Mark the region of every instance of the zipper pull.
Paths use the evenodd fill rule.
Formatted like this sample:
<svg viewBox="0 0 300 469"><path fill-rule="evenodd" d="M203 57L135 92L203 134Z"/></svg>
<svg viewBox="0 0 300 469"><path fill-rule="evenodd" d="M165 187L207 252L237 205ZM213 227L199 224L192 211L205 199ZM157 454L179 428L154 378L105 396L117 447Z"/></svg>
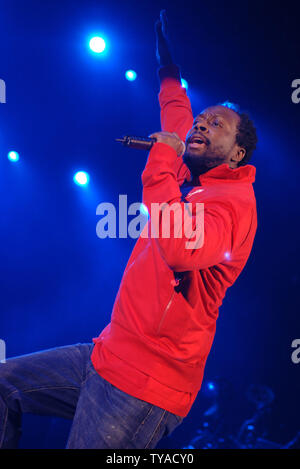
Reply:
<svg viewBox="0 0 300 469"><path fill-rule="evenodd" d="M179 285L180 279L176 278L175 278L171 280L171 285L174 287Z"/></svg>

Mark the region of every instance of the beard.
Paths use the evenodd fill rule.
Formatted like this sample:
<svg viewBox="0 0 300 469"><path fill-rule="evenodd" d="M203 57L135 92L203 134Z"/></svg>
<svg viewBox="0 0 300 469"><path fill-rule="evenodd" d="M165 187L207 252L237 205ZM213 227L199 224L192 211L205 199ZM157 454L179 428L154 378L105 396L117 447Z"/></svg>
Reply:
<svg viewBox="0 0 300 469"><path fill-rule="evenodd" d="M203 153L192 151L190 151L187 149L183 156L183 160L193 176L197 177L213 168L222 164L227 160L226 156L214 152L208 149Z"/></svg>

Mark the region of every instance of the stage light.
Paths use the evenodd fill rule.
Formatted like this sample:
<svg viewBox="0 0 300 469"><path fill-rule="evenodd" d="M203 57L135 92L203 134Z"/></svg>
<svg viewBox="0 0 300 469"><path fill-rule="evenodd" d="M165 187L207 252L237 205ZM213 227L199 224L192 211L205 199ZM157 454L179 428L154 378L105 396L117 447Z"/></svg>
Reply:
<svg viewBox="0 0 300 469"><path fill-rule="evenodd" d="M182 78L181 81L181 86L187 90L188 88L188 84L186 80Z"/></svg>
<svg viewBox="0 0 300 469"><path fill-rule="evenodd" d="M137 75L135 71L133 70L127 70L125 74L127 80L132 81L134 81L137 77Z"/></svg>
<svg viewBox="0 0 300 469"><path fill-rule="evenodd" d="M141 202L140 208L140 212L144 215L148 217L149 215L148 209L147 209L146 205L145 205L142 203Z"/></svg>
<svg viewBox="0 0 300 469"><path fill-rule="evenodd" d="M226 259L230 259L231 257L230 252L227 251L227 253L226 251L224 255Z"/></svg>
<svg viewBox="0 0 300 469"><path fill-rule="evenodd" d="M13 162L15 162L19 160L19 153L15 151L10 151L8 154L8 159Z"/></svg>
<svg viewBox="0 0 300 469"><path fill-rule="evenodd" d="M89 46L92 51L96 53L102 53L105 49L106 45L104 39L98 36L94 36L96 37L92 37L89 42Z"/></svg>
<svg viewBox="0 0 300 469"><path fill-rule="evenodd" d="M84 171L79 171L74 175L73 179L76 184L82 186L86 186L89 182L89 174Z"/></svg>
<svg viewBox="0 0 300 469"><path fill-rule="evenodd" d="M212 391L213 390L215 389L215 386L213 382L209 382L207 385L208 389Z"/></svg>

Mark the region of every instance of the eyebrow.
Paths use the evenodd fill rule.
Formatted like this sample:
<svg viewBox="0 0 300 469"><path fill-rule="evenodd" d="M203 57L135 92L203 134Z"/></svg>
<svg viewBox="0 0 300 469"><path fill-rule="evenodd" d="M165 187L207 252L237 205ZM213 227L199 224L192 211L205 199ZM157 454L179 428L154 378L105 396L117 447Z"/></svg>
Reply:
<svg viewBox="0 0 300 469"><path fill-rule="evenodd" d="M224 116L220 114L216 113L217 114L210 114L209 117L219 117L224 118ZM197 117L205 117L205 115L203 114L197 114L199 115L195 117L194 121L197 120Z"/></svg>
<svg viewBox="0 0 300 469"><path fill-rule="evenodd" d="M223 115L219 114L215 113L217 114L212 114L208 116L213 118L218 117L224 120L225 123L227 123L227 121L225 117ZM197 117L204 117L205 119L205 115L203 114L199 114L198 116L194 118L193 124L197 121Z"/></svg>

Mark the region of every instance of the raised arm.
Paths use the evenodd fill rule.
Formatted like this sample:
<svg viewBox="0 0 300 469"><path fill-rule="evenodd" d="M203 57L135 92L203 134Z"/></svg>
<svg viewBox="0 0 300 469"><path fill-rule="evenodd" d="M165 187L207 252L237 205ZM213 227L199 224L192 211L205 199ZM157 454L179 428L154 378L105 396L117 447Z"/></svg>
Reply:
<svg viewBox="0 0 300 469"><path fill-rule="evenodd" d="M155 23L156 39L156 56L158 61L159 67L158 73L160 81L159 101L161 110L161 127L163 131L176 132L183 141L185 141L186 136L193 123L193 117L190 100L187 96L186 91L181 85L181 80L179 67L173 61L170 43L167 32L167 19L165 9L160 14L160 19ZM183 162L180 156L175 164L175 172L177 175L178 182L180 185L189 174L189 170Z"/></svg>

